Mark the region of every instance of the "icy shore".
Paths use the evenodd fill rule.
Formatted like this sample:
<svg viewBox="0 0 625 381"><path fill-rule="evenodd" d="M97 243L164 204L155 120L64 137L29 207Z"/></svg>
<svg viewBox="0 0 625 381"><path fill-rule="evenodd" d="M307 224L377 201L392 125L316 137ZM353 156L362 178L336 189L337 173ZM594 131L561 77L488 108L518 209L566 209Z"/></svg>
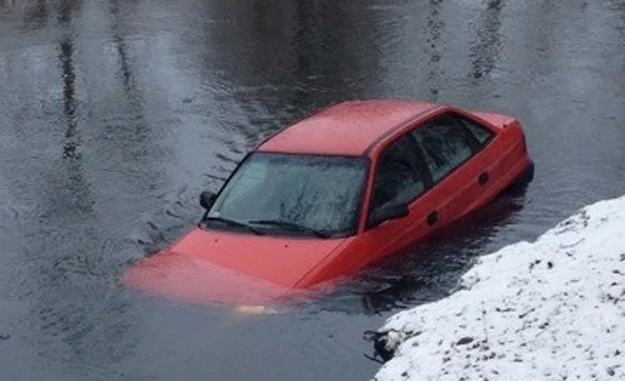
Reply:
<svg viewBox="0 0 625 381"><path fill-rule="evenodd" d="M386 349L394 353L394 357L381 368L375 377L375 381L398 380L618 380L625 379L625 196L616 199L599 202L583 209L544 234L534 243L521 242L484 257L462 277L459 291L442 300L401 312L391 317L380 330Z"/></svg>

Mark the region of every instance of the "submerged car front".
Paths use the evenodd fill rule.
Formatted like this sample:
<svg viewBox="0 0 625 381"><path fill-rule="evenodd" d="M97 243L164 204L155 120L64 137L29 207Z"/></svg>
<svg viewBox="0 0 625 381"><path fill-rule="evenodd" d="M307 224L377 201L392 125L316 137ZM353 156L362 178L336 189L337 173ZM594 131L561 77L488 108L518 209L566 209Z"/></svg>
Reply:
<svg viewBox="0 0 625 381"><path fill-rule="evenodd" d="M365 157L347 156L254 152L244 160L216 196L204 193L202 201L207 210L200 223L175 243L132 267L124 276L125 283L147 292L171 298L213 303L246 304L262 303L299 294L298 282L319 265L327 256L336 254L345 240L356 233L369 163Z"/></svg>

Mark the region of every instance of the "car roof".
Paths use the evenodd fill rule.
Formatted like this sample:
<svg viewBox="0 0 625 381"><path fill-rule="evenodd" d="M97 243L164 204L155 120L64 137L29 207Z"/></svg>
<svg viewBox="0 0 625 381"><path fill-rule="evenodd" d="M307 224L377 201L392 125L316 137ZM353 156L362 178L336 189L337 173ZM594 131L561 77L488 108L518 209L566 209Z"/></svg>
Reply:
<svg viewBox="0 0 625 381"><path fill-rule="evenodd" d="M267 152L314 154L357 155L364 155L370 147L397 128L414 119L436 106L432 104L395 100L369 100L365 101L348 101L322 110L277 133L259 146L257 150Z"/></svg>

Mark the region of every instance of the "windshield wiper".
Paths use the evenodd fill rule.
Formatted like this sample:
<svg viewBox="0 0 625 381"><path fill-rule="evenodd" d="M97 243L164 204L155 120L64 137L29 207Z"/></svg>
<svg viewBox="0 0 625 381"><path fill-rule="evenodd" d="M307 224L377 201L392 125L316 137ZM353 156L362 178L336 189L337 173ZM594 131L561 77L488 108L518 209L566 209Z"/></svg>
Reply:
<svg viewBox="0 0 625 381"><path fill-rule="evenodd" d="M326 233L313 228L285 221L277 220L252 220L252 221L247 222L251 224L268 225L303 232L311 233L317 236L317 237L326 239L330 237L330 235Z"/></svg>
<svg viewBox="0 0 625 381"><path fill-rule="evenodd" d="M223 217L207 217L201 222L211 221L215 221L223 223L227 225L236 227L245 228L249 230L258 235L260 235L264 234L264 233L250 225L246 223Z"/></svg>

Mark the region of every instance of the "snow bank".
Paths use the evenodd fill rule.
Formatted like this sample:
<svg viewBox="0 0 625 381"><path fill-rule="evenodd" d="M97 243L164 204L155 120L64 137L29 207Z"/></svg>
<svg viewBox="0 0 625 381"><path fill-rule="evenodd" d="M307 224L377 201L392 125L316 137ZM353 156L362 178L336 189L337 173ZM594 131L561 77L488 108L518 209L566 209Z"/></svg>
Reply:
<svg viewBox="0 0 625 381"><path fill-rule="evenodd" d="M620 380L625 379L625 196L617 199L599 202L580 211L543 235L534 243L521 242L484 257L461 278L461 290L443 300L398 313L390 318L380 330L387 350L394 351L394 357L382 367L374 379L378 381L411 379L416 380Z"/></svg>

